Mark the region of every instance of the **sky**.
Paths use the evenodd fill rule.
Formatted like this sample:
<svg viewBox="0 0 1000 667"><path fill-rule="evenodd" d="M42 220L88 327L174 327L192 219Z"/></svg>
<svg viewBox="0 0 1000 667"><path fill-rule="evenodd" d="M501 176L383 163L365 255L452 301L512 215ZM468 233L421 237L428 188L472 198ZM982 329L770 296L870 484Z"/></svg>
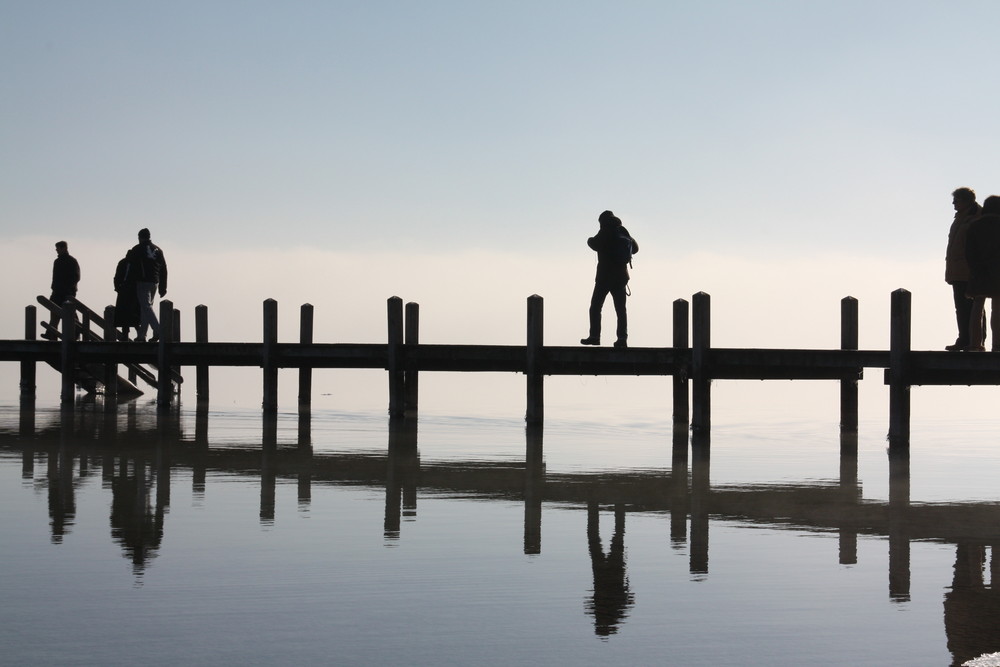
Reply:
<svg viewBox="0 0 1000 667"><path fill-rule="evenodd" d="M263 298L280 298L283 339L295 340L298 304L317 306L318 339L369 343L384 336L385 297L420 301L427 342L518 343L524 340L524 298L537 292L546 298L546 344L573 344L584 334L595 259L584 243L602 210L613 209L641 244L633 272L632 343L658 346L669 340L670 302L702 290L713 294L714 343L735 346L835 347L841 296L862 300L862 346L887 347L889 291L901 287L914 291L915 347L940 348L954 339L950 290L941 279L953 188L968 185L984 196L1000 192L1000 164L995 157L998 45L983 28L1000 20L1000 3L988 1L660 1L350 2L0 0L0 223L5 279L0 295L2 338L22 335L21 309L47 290L54 240L65 239L83 267L82 299L96 308L113 301L113 268L144 226L164 249L171 271L169 297L189 312L182 327L193 326L193 305L207 303L222 338L253 339Z"/></svg>

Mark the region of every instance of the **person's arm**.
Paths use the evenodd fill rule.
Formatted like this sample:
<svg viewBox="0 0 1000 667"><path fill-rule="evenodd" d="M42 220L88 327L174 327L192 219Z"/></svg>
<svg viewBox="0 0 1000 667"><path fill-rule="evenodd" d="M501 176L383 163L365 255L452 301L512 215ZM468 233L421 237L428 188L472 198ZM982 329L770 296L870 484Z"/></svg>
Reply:
<svg viewBox="0 0 1000 667"><path fill-rule="evenodd" d="M161 265L159 287L159 294L161 298L167 293L167 281L168 275L166 262L161 249L160 257Z"/></svg>

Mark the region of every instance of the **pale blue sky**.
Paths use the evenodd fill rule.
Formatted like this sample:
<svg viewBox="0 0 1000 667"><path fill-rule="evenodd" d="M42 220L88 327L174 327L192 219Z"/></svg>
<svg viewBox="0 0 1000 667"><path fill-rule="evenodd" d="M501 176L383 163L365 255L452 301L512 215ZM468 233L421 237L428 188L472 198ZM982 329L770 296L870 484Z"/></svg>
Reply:
<svg viewBox="0 0 1000 667"><path fill-rule="evenodd" d="M313 246L330 251L478 249L549 254L579 252L604 207L615 210L642 243L647 262L710 250L762 257L833 251L918 258L943 257L952 188L967 184L983 195L1000 192L996 145L1000 48L992 35L1000 5L993 1L529 2L337 2L0 0L0 179L0 233L102 239L124 249L144 225L165 248Z"/></svg>

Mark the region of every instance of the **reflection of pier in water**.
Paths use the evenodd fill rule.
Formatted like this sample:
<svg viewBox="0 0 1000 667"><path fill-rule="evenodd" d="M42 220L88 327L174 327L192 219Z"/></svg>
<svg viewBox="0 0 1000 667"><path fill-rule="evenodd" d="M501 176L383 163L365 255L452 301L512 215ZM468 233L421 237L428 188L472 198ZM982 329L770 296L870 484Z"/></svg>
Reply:
<svg viewBox="0 0 1000 667"><path fill-rule="evenodd" d="M350 453L313 451L309 415L300 415L296 443L278 445L277 419L262 417L261 445L236 446L208 441L208 412L199 411L193 438L187 437L178 415L137 416L133 403L121 417L101 411L65 410L52 424L35 427L35 414L22 415L19 432L0 432L0 456L21 455L23 478L47 489L53 543L72 535L78 484L100 473L103 487L111 491L110 527L113 540L120 545L137 578L169 542L163 521L170 503L172 471L190 469L194 495L204 495L209 472L260 478L259 517L264 524L274 522L278 481L295 481L299 506L309 506L315 486L349 485L385 490L384 535L390 543L401 538L402 517L416 517L419 496L491 499L524 503L524 553L542 554L542 504L587 511L587 537L595 582L586 604L597 634L607 638L626 620L637 594L629 588L624 554L626 513L666 513L673 547L687 547L693 580L709 577L710 519L838 534L838 563L857 563L859 535L888 538L888 593L893 601L907 601L910 595L910 547L913 540L931 540L956 544L955 583L944 599L945 625L955 664L1000 647L1000 602L1000 593L992 585L1000 574L1000 509L996 504L911 505L909 497L909 461L905 454L891 449L889 502L864 501L858 479L856 435L843 434L838 476L822 483L711 486L709 447L678 427L666 447L672 447L671 469L589 473L549 473L544 469L542 428L526 428L524 461L426 462L419 460L417 419L390 420L386 451ZM613 518L614 533L605 548L598 530L601 515ZM982 575L988 559L991 576L988 584Z"/></svg>

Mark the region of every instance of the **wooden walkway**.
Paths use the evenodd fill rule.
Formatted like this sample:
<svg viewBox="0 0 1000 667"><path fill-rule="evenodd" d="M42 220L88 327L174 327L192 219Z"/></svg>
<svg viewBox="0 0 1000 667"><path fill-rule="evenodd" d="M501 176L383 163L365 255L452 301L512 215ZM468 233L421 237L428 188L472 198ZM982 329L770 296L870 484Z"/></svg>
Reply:
<svg viewBox="0 0 1000 667"><path fill-rule="evenodd" d="M197 400L208 401L211 366L261 367L264 412L277 411L278 369L299 368L299 407L309 409L313 368L369 368L388 372L390 416L414 414L418 406L418 378L420 372L512 372L526 375L526 422L540 425L544 420L544 377L552 375L653 375L673 377L673 422L690 425L694 431L708 433L711 425L711 381L718 379L838 380L841 387L841 428L850 433L858 428L858 383L866 368L884 369L890 404L889 445L909 446L909 387L916 385L1000 385L1000 354L916 351L910 350L910 292L898 290L892 294L889 350L858 350L858 302L850 296L841 301L841 349L810 349L712 348L709 294L695 293L690 304L682 299L673 302L673 339L670 347L625 347L543 346L543 299L536 295L527 298L526 345L436 345L419 343L419 306L394 297L387 300L387 341L383 343L314 343L312 305L302 305L298 343L278 343L276 301L263 302L263 339L260 343L208 342L208 308L196 307L196 341L177 341L180 318L169 299L160 302L161 340L156 343L125 342L109 323L114 321L113 307L107 307L103 318L74 300L61 309L63 338L58 341L36 340L37 314L34 305L25 309L25 340L0 340L0 361L20 361L22 399L34 399L36 362L50 363L62 373L62 401L73 403L81 367L99 368L106 398L117 399L118 366L142 370L139 377L156 388L158 404L169 407L182 381L179 367L195 367ZM90 331L91 324L102 328L101 336ZM81 341L75 333L78 326L85 330Z"/></svg>

